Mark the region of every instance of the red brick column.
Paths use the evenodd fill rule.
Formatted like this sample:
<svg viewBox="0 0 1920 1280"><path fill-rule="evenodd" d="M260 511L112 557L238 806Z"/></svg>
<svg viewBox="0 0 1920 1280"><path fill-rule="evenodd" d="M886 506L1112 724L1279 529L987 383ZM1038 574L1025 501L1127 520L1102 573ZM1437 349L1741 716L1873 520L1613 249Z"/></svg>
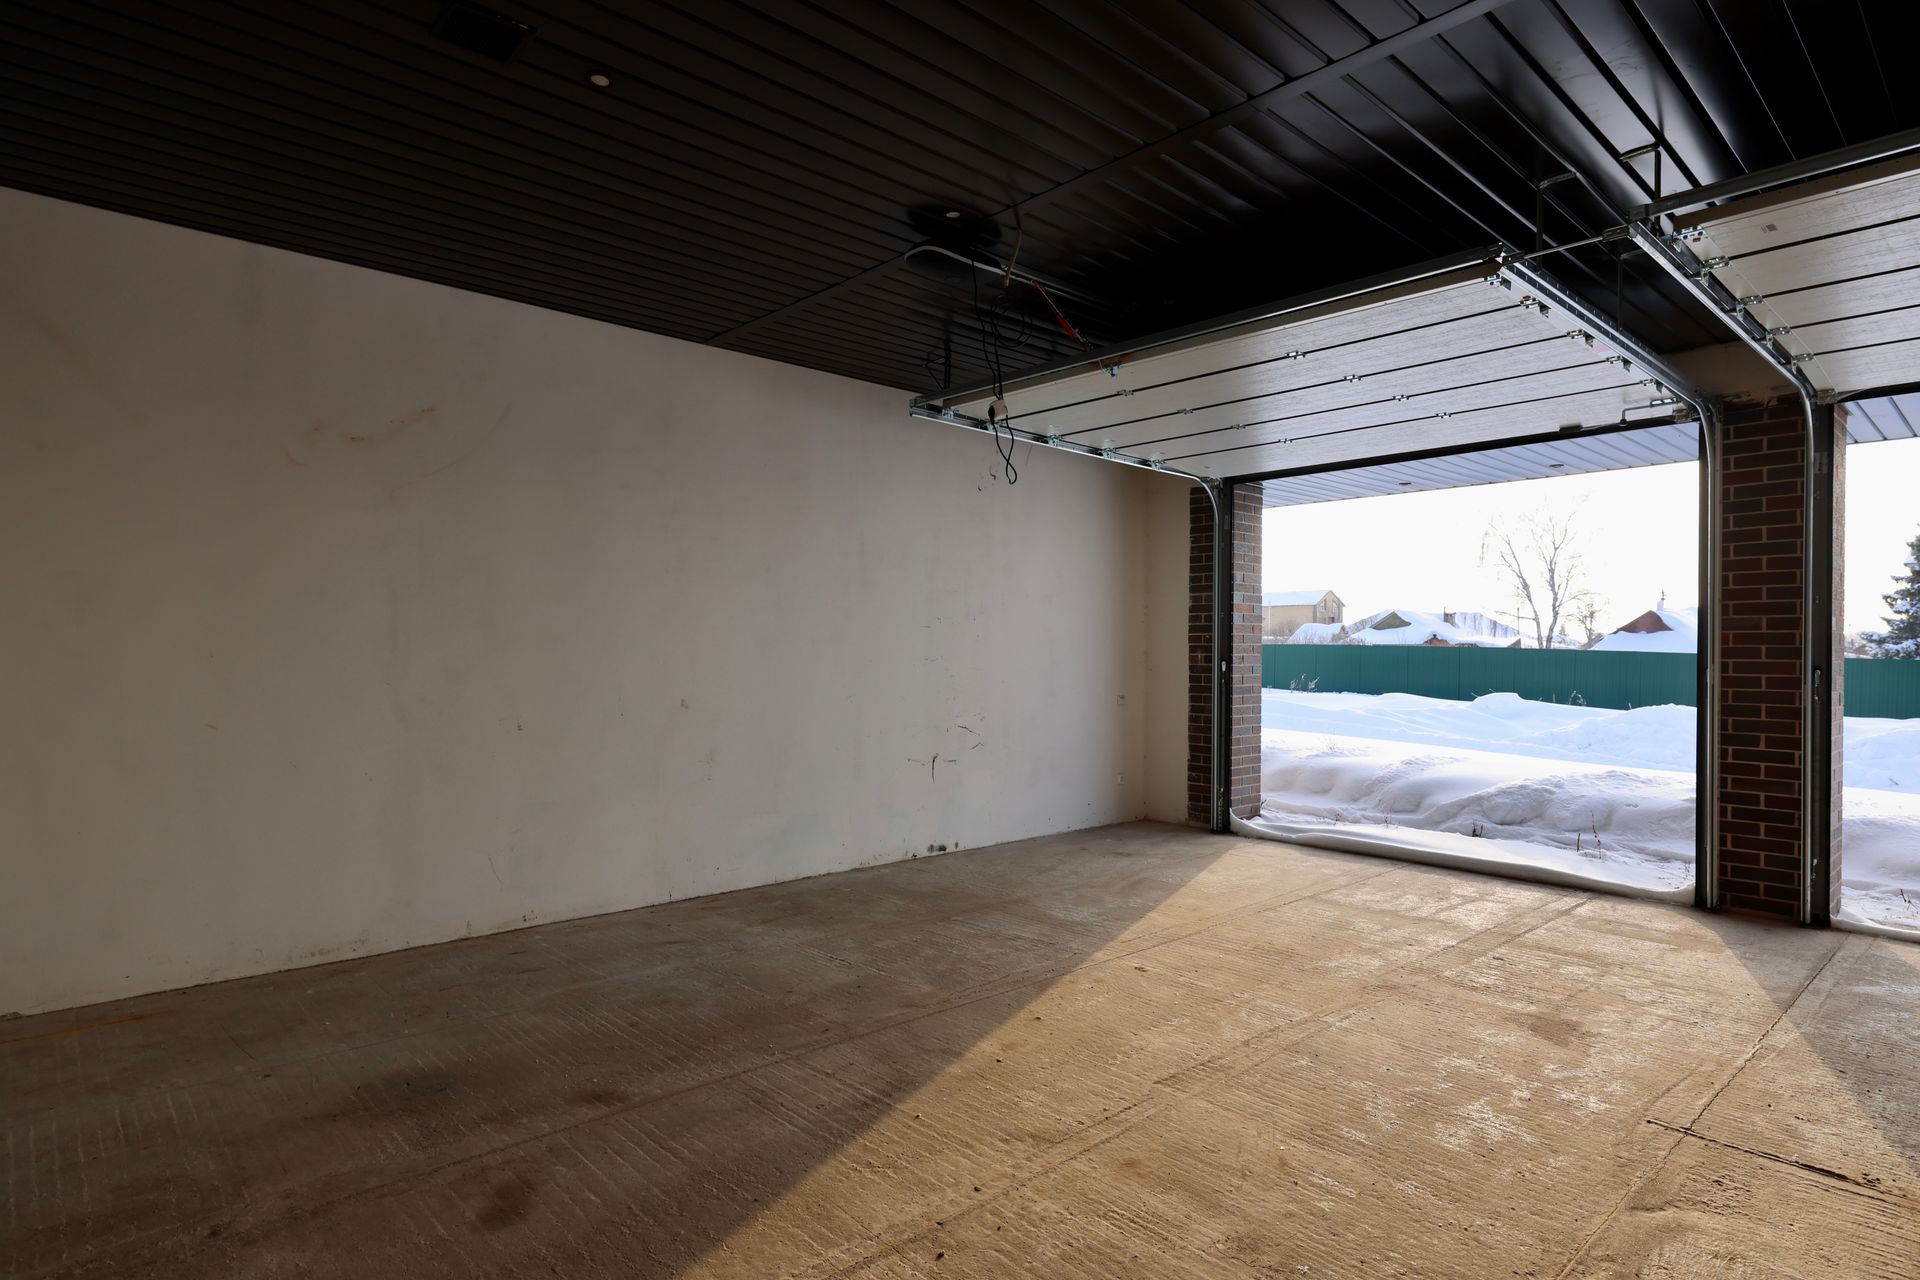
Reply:
<svg viewBox="0 0 1920 1280"><path fill-rule="evenodd" d="M1809 629L1805 595L1810 572L1822 580L1816 606L1831 615L1839 556L1829 574L1824 548L1810 544L1809 537L1838 540L1826 510L1825 449L1809 454L1806 421L1798 399L1728 409L1721 426L1717 521L1718 541L1714 719L1717 730L1716 854L1718 899L1721 905L1799 918L1804 894L1820 896L1810 916L1824 920L1827 871L1832 867L1825 831L1837 825L1837 811L1828 802L1830 783L1838 783L1823 749L1809 753L1809 720L1819 720L1834 691L1809 681L1809 643L1821 646L1820 679L1823 686L1839 671L1836 629L1817 617ZM1840 724L1834 715L1823 736L1837 739Z"/></svg>
<svg viewBox="0 0 1920 1280"><path fill-rule="evenodd" d="M1230 674L1229 809L1239 816L1252 816L1260 805L1259 746L1261 623L1261 495L1257 486L1240 486L1232 492L1229 520L1231 544L1229 664ZM1198 485L1191 490L1188 697L1188 821L1210 826L1213 810L1212 748L1213 744L1212 692L1214 676L1212 634L1216 605L1214 563L1214 512L1208 493Z"/></svg>
<svg viewBox="0 0 1920 1280"><path fill-rule="evenodd" d="M1189 651L1188 664L1187 773L1188 823L1211 827L1213 817L1212 744L1213 740L1212 697L1213 684L1212 629L1214 622L1215 521L1212 503L1206 489L1196 484L1190 491Z"/></svg>
<svg viewBox="0 0 1920 1280"><path fill-rule="evenodd" d="M1234 815L1247 818L1258 814L1261 802L1260 753L1261 688L1263 629L1262 595L1263 493L1259 485L1239 485L1232 488L1232 634L1230 658L1232 717L1229 806Z"/></svg>

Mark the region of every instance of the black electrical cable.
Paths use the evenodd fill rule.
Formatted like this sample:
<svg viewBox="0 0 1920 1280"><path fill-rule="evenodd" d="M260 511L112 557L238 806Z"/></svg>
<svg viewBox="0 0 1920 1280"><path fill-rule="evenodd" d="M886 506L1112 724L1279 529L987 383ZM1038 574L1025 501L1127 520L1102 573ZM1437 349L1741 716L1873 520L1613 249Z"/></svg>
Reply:
<svg viewBox="0 0 1920 1280"><path fill-rule="evenodd" d="M974 310L983 359L988 367L994 400L988 406L988 420L996 451L1003 461L1003 472L1010 487L1018 482L1018 470L1013 461L1013 449L1017 439L1013 434L1011 414L1004 418L998 417L998 406L1004 402L1004 384L998 327L991 318L991 308L983 314L979 295L977 268L971 273ZM1007 429L1006 443L1002 446L1000 428L1004 425Z"/></svg>

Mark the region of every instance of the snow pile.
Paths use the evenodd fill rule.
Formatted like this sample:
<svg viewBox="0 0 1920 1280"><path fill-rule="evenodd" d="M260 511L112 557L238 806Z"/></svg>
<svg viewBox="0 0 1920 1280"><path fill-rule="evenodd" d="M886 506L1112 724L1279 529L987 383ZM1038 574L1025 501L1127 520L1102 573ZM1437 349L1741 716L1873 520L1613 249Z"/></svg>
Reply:
<svg viewBox="0 0 1920 1280"><path fill-rule="evenodd" d="M1564 762L1543 766L1541 760L1493 752L1358 739L1339 740L1281 730L1263 731L1262 781L1267 814L1282 821L1314 820L1336 825L1414 826L1422 830L1484 840L1544 845L1569 856L1555 860L1606 879L1615 869L1635 882L1686 884L1691 878L1694 815L1692 776Z"/></svg>
<svg viewBox="0 0 1920 1280"><path fill-rule="evenodd" d="M1655 621L1662 625L1657 629L1641 630L1617 630L1603 637L1590 647L1593 651L1695 653L1698 647L1698 612L1696 608L1678 609L1656 608L1627 626L1650 625Z"/></svg>
<svg viewBox="0 0 1920 1280"><path fill-rule="evenodd" d="M1655 706L1622 711L1528 701L1504 692L1462 703L1407 694L1309 693L1263 689L1262 775L1266 824L1375 835L1502 861L1552 867L1646 889L1673 889L1691 883L1694 856L1696 712L1689 706ZM1843 871L1846 918L1920 927L1920 720L1846 719Z"/></svg>
<svg viewBox="0 0 1920 1280"><path fill-rule="evenodd" d="M1920 795L1848 786L1842 797L1842 920L1896 925L1909 929L1920 929Z"/></svg>
<svg viewBox="0 0 1920 1280"><path fill-rule="evenodd" d="M1663 705L1620 711L1525 700L1512 693L1491 693L1467 703L1408 694L1309 693L1266 688L1263 692L1263 727L1337 736L1476 748L1529 757L1687 771L1694 769L1694 711L1691 707Z"/></svg>
<svg viewBox="0 0 1920 1280"><path fill-rule="evenodd" d="M1845 720L1844 757L1845 785L1848 789L1861 788L1920 793L1920 719L1877 719L1850 717Z"/></svg>

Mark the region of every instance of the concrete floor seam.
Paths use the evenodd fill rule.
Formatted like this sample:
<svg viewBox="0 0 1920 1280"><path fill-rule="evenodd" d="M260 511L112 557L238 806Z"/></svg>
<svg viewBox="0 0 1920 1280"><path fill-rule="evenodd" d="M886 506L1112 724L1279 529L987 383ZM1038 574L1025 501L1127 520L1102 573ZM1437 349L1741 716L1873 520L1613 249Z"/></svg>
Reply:
<svg viewBox="0 0 1920 1280"><path fill-rule="evenodd" d="M1718 1148L1775 1163L1824 1179L1838 1183L1851 1193L1863 1195L1888 1203L1908 1207L1920 1212L1920 1199L1881 1187L1878 1179L1862 1179L1844 1172L1761 1149L1712 1137L1689 1127L1675 1126L1654 1118L1647 1118L1646 1123L1679 1135L1684 1139L1692 1139Z"/></svg>
<svg viewBox="0 0 1920 1280"><path fill-rule="evenodd" d="M1842 948L1837 941L1814 970L1780 1009L1775 1017L1756 1038L1732 1069L1696 1111L1691 1122L1685 1127L1662 1125L1651 1117L1642 1118L1675 1134L1672 1142L1651 1161L1643 1174L1631 1182L1556 1275L1555 1280L1564 1280L1586 1257L1597 1239L1618 1216L1622 1207L1663 1172L1674 1154L1692 1133L1692 1125L1697 1123L1751 1062L1767 1039L1829 965Z"/></svg>
<svg viewBox="0 0 1920 1280"><path fill-rule="evenodd" d="M1785 1021L1801 999L1833 962L1842 949L1845 940L1838 940L1813 972L1781 1009L1775 1018L1744 1054L1724 1081L1700 1107L1688 1125L1689 1130L1698 1123L1754 1059L1776 1028Z"/></svg>
<svg viewBox="0 0 1920 1280"><path fill-rule="evenodd" d="M1074 1149L1056 1159L1047 1159L1057 1147L1035 1154L1027 1170L981 1200L960 1202L964 1207L936 1223L937 1228L962 1220L1124 1136L1173 1107L1190 1101L1216 1107L1208 1095L1213 1088L1252 1072L1286 1048L1326 1031L1339 1029L1346 1017L1396 993L1411 990L1444 974L1445 969L1433 971L1427 962L1520 922L1512 918L1453 943L1414 964L1419 976L1411 983L1385 982L1368 986L1356 998L1325 1009L1312 1011L1230 1046L1177 1074L1184 1074L1215 1065L1258 1043L1262 1048L1262 1056L1208 1082L1182 1089L1171 1075L1152 1082L1165 1096L1144 1098L1088 1127L1078 1138L1091 1136L1094 1140L1074 1143ZM854 1270L926 1236L932 1229L922 1224L898 1235L882 1249L867 1253L826 1272L812 1270L800 1274L811 1280L840 1280ZM1552 903L1528 909L1527 914L1545 914L1478 955L1486 954L1580 909L1588 900L1583 897L1571 903ZM1395 864L1379 875L1366 877L1358 883L1408 869ZM1276 1045L1271 1036L1283 1037Z"/></svg>

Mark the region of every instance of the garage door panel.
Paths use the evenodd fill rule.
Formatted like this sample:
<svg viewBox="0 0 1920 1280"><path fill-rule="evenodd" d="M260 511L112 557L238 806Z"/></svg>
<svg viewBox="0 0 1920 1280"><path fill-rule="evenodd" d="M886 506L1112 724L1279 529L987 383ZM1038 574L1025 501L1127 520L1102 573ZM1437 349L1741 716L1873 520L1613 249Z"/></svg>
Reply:
<svg viewBox="0 0 1920 1280"><path fill-rule="evenodd" d="M1839 396L1876 387L1920 382L1920 157L1907 157L1693 213L1675 221L1680 230L1694 234L1690 248L1720 283L1740 299L1753 319L1770 330L1818 392Z"/></svg>
<svg viewBox="0 0 1920 1280"><path fill-rule="evenodd" d="M1795 353L1822 353L1899 341L1920 337L1920 304L1897 310L1802 327L1797 325L1785 338L1788 348Z"/></svg>
<svg viewBox="0 0 1920 1280"><path fill-rule="evenodd" d="M1433 355L1456 354L1476 349L1475 345L1502 342L1510 327L1498 323L1475 330L1460 327L1486 314L1514 311L1518 300L1507 291L1485 286L1483 269L1453 271L1428 281L1378 290L1375 294L1294 309L1283 307L1271 318L1170 341L1114 357L1109 372L1090 362L1034 379L1015 379L1008 389L1008 404L1017 416L1057 413L1084 402L1115 396L1122 389L1139 392L1228 369L1275 369L1292 386L1323 379L1325 375L1303 369L1318 354L1330 357L1333 351L1399 334L1425 332L1438 347ZM944 403L972 416L984 416L990 396L965 393ZM1309 352L1307 361L1287 360L1289 351ZM1380 368L1403 362L1375 357Z"/></svg>
<svg viewBox="0 0 1920 1280"><path fill-rule="evenodd" d="M1510 400L1619 382L1622 372L1590 351L1558 338L1529 347L1458 362L1440 369L1422 368L1295 394L1264 398L1216 409L1171 415L1110 427L1082 438L1084 443L1111 441L1116 448L1155 447L1166 453L1181 451L1181 441L1216 438L1239 429L1254 435L1305 434L1355 422L1426 415L1471 407L1497 399ZM1449 379L1436 387L1436 373Z"/></svg>
<svg viewBox="0 0 1920 1280"><path fill-rule="evenodd" d="M1333 464L1359 457L1379 456L1500 441L1548 433L1572 423L1591 425L1642 416L1654 419L1669 409L1648 407L1647 389L1634 384L1580 392L1551 401L1497 406L1464 412L1443 420L1431 418L1372 426L1352 427L1280 443L1269 440L1242 447L1165 455L1169 464L1206 474L1231 475Z"/></svg>
<svg viewBox="0 0 1920 1280"><path fill-rule="evenodd" d="M1405 451L1616 426L1630 416L1649 423L1693 415L1646 367L1658 359L1630 348L1617 352L1582 322L1578 305L1534 267L1467 258L1390 285L1368 285L1265 309L1258 319L1209 325L1011 378L1002 391L1014 425L1023 433L1193 474L1219 476L1284 466L1334 464ZM926 417L948 412L983 427L993 394L976 387L915 402Z"/></svg>
<svg viewBox="0 0 1920 1280"><path fill-rule="evenodd" d="M1675 219L1677 228L1701 228L1710 251L1700 256L1737 256L1816 237L1848 233L1911 214L1920 208L1920 177L1910 160L1897 160L1837 175Z"/></svg>
<svg viewBox="0 0 1920 1280"><path fill-rule="evenodd" d="M1850 316L1882 312L1907 306L1920 299L1920 267L1910 267L1880 274L1800 288L1767 296L1765 302L1777 318L1775 322L1798 328Z"/></svg>
<svg viewBox="0 0 1920 1280"><path fill-rule="evenodd" d="M1108 428L1151 417L1224 414L1228 422L1284 411L1273 404L1297 399L1316 408L1364 399L1379 379L1393 379L1394 390L1433 386L1466 379L1461 367L1483 359L1509 357L1521 368L1551 367L1552 358L1567 359L1563 335L1534 333L1517 342L1511 315L1478 316L1414 334L1398 333L1268 364L1185 377L1180 381L1156 386L1143 383L1144 366L1123 369L1119 376L1092 380L1103 394L1097 399L1048 411L1024 410L1027 397L1010 391L1008 406L1032 428L1066 436L1101 433Z"/></svg>
<svg viewBox="0 0 1920 1280"><path fill-rule="evenodd" d="M1758 254L1732 258L1730 265L1713 272L1736 296L1765 295L1814 281L1861 276L1920 265L1920 217L1840 236L1824 238Z"/></svg>
<svg viewBox="0 0 1920 1280"><path fill-rule="evenodd" d="M1804 368L1817 371L1824 376L1808 375L1816 385L1857 390L1908 384L1920 377L1920 339L1904 341L1817 356Z"/></svg>

